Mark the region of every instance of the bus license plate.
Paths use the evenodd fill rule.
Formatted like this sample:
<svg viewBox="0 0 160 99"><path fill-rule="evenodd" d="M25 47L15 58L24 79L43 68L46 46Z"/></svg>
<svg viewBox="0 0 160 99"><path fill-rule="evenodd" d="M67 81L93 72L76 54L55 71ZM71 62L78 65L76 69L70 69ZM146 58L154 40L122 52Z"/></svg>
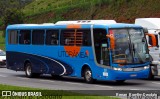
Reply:
<svg viewBox="0 0 160 99"><path fill-rule="evenodd" d="M131 74L130 77L136 77L138 75L134 74Z"/></svg>

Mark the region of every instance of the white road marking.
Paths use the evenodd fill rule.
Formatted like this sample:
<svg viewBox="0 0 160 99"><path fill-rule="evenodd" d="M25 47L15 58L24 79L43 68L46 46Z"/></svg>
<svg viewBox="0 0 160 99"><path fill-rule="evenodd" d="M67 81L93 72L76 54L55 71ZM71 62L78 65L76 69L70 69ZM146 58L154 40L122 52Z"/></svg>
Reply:
<svg viewBox="0 0 160 99"><path fill-rule="evenodd" d="M52 83L56 81L46 80L40 80L38 81L48 82L52 82ZM18 78L26 80L30 79L31 78L20 77L16 77Z"/></svg>
<svg viewBox="0 0 160 99"><path fill-rule="evenodd" d="M151 82L154 84L160 84L159 82Z"/></svg>
<svg viewBox="0 0 160 99"><path fill-rule="evenodd" d="M114 88L110 86L106 86L104 85L105 86L99 85L92 85L90 86L96 87L100 87L107 88L105 87L110 88ZM65 82L65 83L77 85L81 85L84 86L84 82L83 84L79 83L67 82ZM87 85L86 83L85 85Z"/></svg>
<svg viewBox="0 0 160 99"><path fill-rule="evenodd" d="M8 76L0 75L0 77L6 77Z"/></svg>
<svg viewBox="0 0 160 99"><path fill-rule="evenodd" d="M52 83L56 81L46 80L41 80L39 81L47 82L51 82Z"/></svg>
<svg viewBox="0 0 160 99"><path fill-rule="evenodd" d="M67 82L63 82L65 83L78 85L85 85L80 83L79 83Z"/></svg>
<svg viewBox="0 0 160 99"><path fill-rule="evenodd" d="M141 90L139 89L129 89L132 90Z"/></svg>
<svg viewBox="0 0 160 99"><path fill-rule="evenodd" d="M99 85L95 85L93 86L100 87L107 88L105 87L109 88L113 88L114 87L103 85L105 86Z"/></svg>

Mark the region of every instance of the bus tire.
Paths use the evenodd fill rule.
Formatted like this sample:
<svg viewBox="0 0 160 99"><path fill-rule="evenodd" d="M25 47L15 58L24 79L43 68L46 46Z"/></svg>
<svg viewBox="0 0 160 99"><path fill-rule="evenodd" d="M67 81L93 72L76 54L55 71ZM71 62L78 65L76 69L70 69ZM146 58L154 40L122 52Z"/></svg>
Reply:
<svg viewBox="0 0 160 99"><path fill-rule="evenodd" d="M26 77L30 78L34 77L38 77L42 74L40 73L33 73L32 71L32 67L30 62L27 62L25 65L25 71Z"/></svg>
<svg viewBox="0 0 160 99"><path fill-rule="evenodd" d="M150 69L148 79L151 80L155 79L154 78L154 76L152 72L151 67Z"/></svg>
<svg viewBox="0 0 160 99"><path fill-rule="evenodd" d="M92 77L92 73L91 69L87 68L84 70L84 78L87 83L93 83L94 81L94 79Z"/></svg>
<svg viewBox="0 0 160 99"><path fill-rule="evenodd" d="M121 84L122 84L126 81L124 80L116 80L116 83Z"/></svg>
<svg viewBox="0 0 160 99"><path fill-rule="evenodd" d="M28 78L29 78L33 77L32 68L31 67L31 63L27 62L25 65L25 73Z"/></svg>

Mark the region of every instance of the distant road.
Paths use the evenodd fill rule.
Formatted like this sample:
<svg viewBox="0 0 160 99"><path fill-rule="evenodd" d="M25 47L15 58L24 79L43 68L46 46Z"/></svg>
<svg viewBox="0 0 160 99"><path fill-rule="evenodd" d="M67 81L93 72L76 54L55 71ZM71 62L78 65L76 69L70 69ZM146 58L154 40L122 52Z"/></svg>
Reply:
<svg viewBox="0 0 160 99"><path fill-rule="evenodd" d="M18 72L6 69L7 68L0 68L0 83L2 84L6 84L18 86L32 87L35 88L51 89L58 90L160 90L160 77L156 77L156 79L154 80L128 80L123 84L118 84L113 81L98 81L94 84L88 84L83 81L83 79L72 78L64 77L63 78L58 80L59 79L54 79L49 75L43 75L39 78L26 78L24 72Z"/></svg>

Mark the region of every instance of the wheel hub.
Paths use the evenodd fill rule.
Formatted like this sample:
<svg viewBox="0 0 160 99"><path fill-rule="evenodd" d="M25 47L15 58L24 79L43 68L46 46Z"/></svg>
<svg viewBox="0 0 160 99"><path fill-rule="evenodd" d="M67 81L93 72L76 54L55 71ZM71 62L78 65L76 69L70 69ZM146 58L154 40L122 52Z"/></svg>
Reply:
<svg viewBox="0 0 160 99"><path fill-rule="evenodd" d="M31 67L29 66L27 66L27 75L31 75Z"/></svg>
<svg viewBox="0 0 160 99"><path fill-rule="evenodd" d="M86 71L85 75L86 79L86 80L90 81L91 77L91 71Z"/></svg>

